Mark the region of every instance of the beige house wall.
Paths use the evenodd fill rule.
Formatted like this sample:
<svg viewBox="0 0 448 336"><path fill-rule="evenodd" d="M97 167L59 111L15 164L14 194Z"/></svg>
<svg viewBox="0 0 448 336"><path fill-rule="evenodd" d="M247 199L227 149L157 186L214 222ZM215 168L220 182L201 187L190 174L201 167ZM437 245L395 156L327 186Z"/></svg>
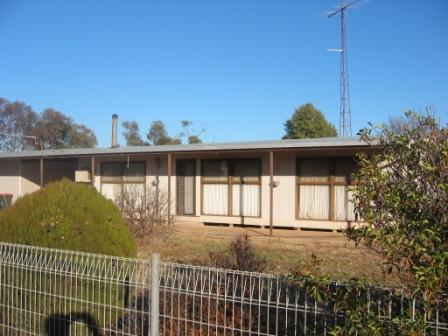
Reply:
<svg viewBox="0 0 448 336"><path fill-rule="evenodd" d="M232 224L236 225L240 224L267 227L269 226L270 207L270 199L269 152L263 151L264 152L236 153L222 153L195 155L197 161L196 192L196 215L194 219L189 216L179 216L177 220L186 222L215 223ZM207 159L240 159L242 158L258 158L262 160L261 193L261 216L257 218L230 216L210 216L201 214L201 161ZM274 152L274 169L273 180L275 186L273 190L273 227L296 228L325 229L338 230L358 224L345 221L303 220L297 218L297 205L298 201L296 181L296 162L298 158L305 157L329 157L354 156L356 152L352 150L347 150L318 151L292 151ZM175 195L175 165L176 159L186 159L191 158L191 155L180 155L173 158L172 187L172 195ZM175 209L171 212L175 214Z"/></svg>
<svg viewBox="0 0 448 336"><path fill-rule="evenodd" d="M200 224L207 223L214 223L236 225L240 224L269 227L270 209L270 198L269 151L247 152L233 152L197 153L172 154L171 189L171 214L175 216L175 222L180 223L187 222ZM246 158L261 159L261 206L260 217L219 216L201 215L201 209L202 196L201 191L201 168L203 160L212 159L248 159ZM273 180L275 186L273 190L273 227L328 229L337 230L354 224L343 221L327 221L301 220L296 218L297 208L296 164L297 158L317 156L351 156L356 153L351 150L333 150L329 151L321 150L292 150L274 152L274 171ZM15 200L22 195L40 189L39 160L2 160L0 167L0 192L13 194ZM152 154L148 155L95 156L95 173L93 177L93 184L97 190L101 192L101 171L102 163L117 161L123 162L130 161L142 161L146 163L146 176L145 183L148 188L155 185L157 180L161 192L167 193L168 183L168 154ZM181 159L194 159L196 163L195 196L195 216L176 216L176 162ZM91 170L92 156L78 157L73 161L67 160L51 161L44 160L44 183L64 176L74 178L75 169L86 170Z"/></svg>
<svg viewBox="0 0 448 336"><path fill-rule="evenodd" d="M44 185L50 182L62 179L63 178L67 178L74 181L75 179L75 172L78 168L78 159L64 159L62 160L44 160L44 175L43 173L44 179Z"/></svg>
<svg viewBox="0 0 448 336"><path fill-rule="evenodd" d="M39 160L31 160L9 159L0 161L0 193L13 194L13 201L16 201L20 197L40 189L40 164ZM70 159L72 160L60 160L44 161L44 184L60 179L64 177L74 180L74 173L78 166L77 160Z"/></svg>
<svg viewBox="0 0 448 336"><path fill-rule="evenodd" d="M20 195L22 196L31 193L40 189L39 160L24 160L20 162L21 168L21 184Z"/></svg>
<svg viewBox="0 0 448 336"><path fill-rule="evenodd" d="M269 171L269 152L236 153L219 153L195 155L197 163L196 178L196 215L193 220L192 216L179 216L177 220L186 222L215 223L242 225L240 224L269 227L270 205L270 189L269 184L270 180ZM201 160L212 159L243 159L245 158L261 159L262 164L261 179L261 216L256 218L250 217L226 216L213 216L201 214ZM298 154L285 152L274 154L274 183L278 185L273 190L273 205L274 221L273 225L277 227L298 227L299 225L295 219L295 161ZM175 163L177 159L186 159L191 158L191 155L174 155L173 173L172 194L174 196L176 191L175 174Z"/></svg>
<svg viewBox="0 0 448 336"><path fill-rule="evenodd" d="M285 227L285 226L292 227L296 226L295 220L296 208L296 185L295 168L296 154L287 152L274 154L274 183L279 185L273 189L273 210L274 226ZM266 194L269 195L269 181L266 181ZM268 175L266 179L270 179Z"/></svg>
<svg viewBox="0 0 448 336"><path fill-rule="evenodd" d="M20 160L16 159L10 160L5 160L0 163L0 194L13 194L13 201L17 200L18 197L20 197Z"/></svg>

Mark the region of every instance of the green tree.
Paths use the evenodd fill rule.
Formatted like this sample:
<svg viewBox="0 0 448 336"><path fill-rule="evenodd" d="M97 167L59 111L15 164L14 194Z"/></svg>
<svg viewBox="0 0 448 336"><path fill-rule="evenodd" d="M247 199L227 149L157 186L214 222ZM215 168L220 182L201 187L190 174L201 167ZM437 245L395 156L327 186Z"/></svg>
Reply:
<svg viewBox="0 0 448 336"><path fill-rule="evenodd" d="M39 116L36 112L33 111L31 107L20 101L10 102L4 98L0 98L0 151L20 151L34 149L38 147L35 141L26 138L23 136L35 136L35 126Z"/></svg>
<svg viewBox="0 0 448 336"><path fill-rule="evenodd" d="M198 137L200 136L194 135L190 135L188 138L188 143L191 144L198 144L202 143L202 140Z"/></svg>
<svg viewBox="0 0 448 336"><path fill-rule="evenodd" d="M93 131L84 125L75 123L72 118L60 112L53 109L46 109L40 114L36 113L31 107L22 102L10 102L5 99L0 98L0 150L5 151L19 151L37 149L43 148L43 149L66 148L81 148L94 147L97 143L97 139Z"/></svg>
<svg viewBox="0 0 448 336"><path fill-rule="evenodd" d="M357 185L355 199L355 208L366 225L359 228L346 231L348 237L358 243L362 243L371 248L382 256L391 271L396 270L404 282L421 301L432 302L438 300L448 289L448 128L439 124L438 120L431 115L408 112L400 122L399 133L395 124L384 125L377 127L371 126L361 131L361 139L380 150L371 156L363 155L359 157L360 169L356 175Z"/></svg>
<svg viewBox="0 0 448 336"><path fill-rule="evenodd" d="M202 143L200 136L205 132L205 128L201 128L201 129L198 133L193 126L193 122L188 120L181 120L181 126L182 130L178 137L179 138L181 139L186 138L186 141L190 144L195 144Z"/></svg>
<svg viewBox="0 0 448 336"><path fill-rule="evenodd" d="M282 139L298 139L307 138L330 137L337 136L337 130L331 123L326 120L324 114L319 110L314 107L310 102L296 109L290 119L287 120L284 125L286 133Z"/></svg>
<svg viewBox="0 0 448 336"><path fill-rule="evenodd" d="M434 307L438 308L437 314L445 316L448 308L448 299L446 295L448 288L448 127L440 125L437 119L430 114L425 115L409 112L404 117L391 119L388 124L377 126L370 125L361 131L361 139L376 150L372 155L362 154L358 156L360 170L353 176L356 183L354 205L364 224L344 231L348 238L371 249L382 257L389 272L396 271L400 277L405 288L403 292L374 287L361 279L352 279L343 285L335 287L330 275L321 276L304 272L300 269L291 276L292 280L329 311L339 312L344 316L329 334L334 335L427 335L431 333L428 318L436 319ZM391 320L383 318L372 306L377 302L390 302ZM399 306L393 307L393 302L400 302Z"/></svg>
<svg viewBox="0 0 448 336"><path fill-rule="evenodd" d="M159 120L152 122L149 130L147 134L147 138L153 146L154 145L162 145L177 144L181 144L181 139L177 138L170 137L163 122Z"/></svg>
<svg viewBox="0 0 448 336"><path fill-rule="evenodd" d="M139 126L137 122L133 121L124 121L122 124L123 129L124 127L123 135L126 140L126 145L129 146L140 146L149 145L148 142L144 141L140 135L139 130Z"/></svg>
<svg viewBox="0 0 448 336"><path fill-rule="evenodd" d="M36 128L35 133L42 143L43 149L60 148L88 148L93 147L97 144L97 140L92 130L83 125L75 124L72 118L54 109L48 108L43 111L36 123Z"/></svg>
<svg viewBox="0 0 448 336"><path fill-rule="evenodd" d="M123 134L125 138L128 146L153 145L168 145L186 143L193 144L202 143L200 135L206 131L203 127L198 133L193 126L193 122L188 120L181 120L181 132L176 136L170 136L164 123L160 120L156 120L151 123L147 136L148 142L143 140L140 134L140 129L138 123L134 121L126 121L121 124L124 129Z"/></svg>
<svg viewBox="0 0 448 336"><path fill-rule="evenodd" d="M70 141L67 148L91 148L97 146L97 140L93 130L84 125L74 123L70 128L70 135L69 137Z"/></svg>

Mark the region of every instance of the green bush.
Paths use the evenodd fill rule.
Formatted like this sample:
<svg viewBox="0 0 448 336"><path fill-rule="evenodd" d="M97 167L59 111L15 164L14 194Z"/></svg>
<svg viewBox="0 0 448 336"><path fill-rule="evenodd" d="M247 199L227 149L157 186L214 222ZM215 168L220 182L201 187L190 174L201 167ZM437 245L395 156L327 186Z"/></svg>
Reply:
<svg viewBox="0 0 448 336"><path fill-rule="evenodd" d="M10 208L0 212L0 241L14 243L72 250L120 256L135 256L136 248L131 234L123 222L119 209L110 201L106 199L95 189L88 185L78 184L63 178L59 181L48 184L45 188L21 198Z"/></svg>

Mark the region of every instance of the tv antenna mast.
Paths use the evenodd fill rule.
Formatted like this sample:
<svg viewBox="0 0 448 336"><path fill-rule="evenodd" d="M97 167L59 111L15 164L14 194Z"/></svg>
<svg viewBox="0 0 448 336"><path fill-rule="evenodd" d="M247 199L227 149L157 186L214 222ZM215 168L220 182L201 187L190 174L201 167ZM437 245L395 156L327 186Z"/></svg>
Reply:
<svg viewBox="0 0 448 336"><path fill-rule="evenodd" d="M328 18L338 15L340 15L340 37L341 45L340 49L326 49L330 51L340 52L341 57L340 60L340 109L339 132L340 136L352 136L351 121L351 114L349 92L348 64L347 57L346 33L345 30L345 11L361 0L354 0L348 3L346 3L342 0L341 1L340 5L334 10L326 14Z"/></svg>
<svg viewBox="0 0 448 336"><path fill-rule="evenodd" d="M0 132L0 136L15 138L21 138L30 139L34 140L34 144L37 146L39 146L41 151L43 152L43 148L41 140L37 137L36 136L22 135L8 133Z"/></svg>

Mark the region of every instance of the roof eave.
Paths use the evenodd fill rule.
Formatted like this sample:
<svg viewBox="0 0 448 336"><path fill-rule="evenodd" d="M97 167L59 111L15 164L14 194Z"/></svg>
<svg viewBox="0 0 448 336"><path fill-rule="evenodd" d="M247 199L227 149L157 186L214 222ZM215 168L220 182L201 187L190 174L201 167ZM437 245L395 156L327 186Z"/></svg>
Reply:
<svg viewBox="0 0 448 336"><path fill-rule="evenodd" d="M230 152L265 151L278 151L331 149L368 148L372 146L355 138L319 138L317 139L285 140L250 142L211 144L178 145L144 146L108 148L91 148L71 149L49 150L40 151L20 152L0 153L0 159L12 159L39 158L43 157L47 158L64 157L99 156L124 155L154 155L172 153L182 153L186 154L191 153Z"/></svg>

